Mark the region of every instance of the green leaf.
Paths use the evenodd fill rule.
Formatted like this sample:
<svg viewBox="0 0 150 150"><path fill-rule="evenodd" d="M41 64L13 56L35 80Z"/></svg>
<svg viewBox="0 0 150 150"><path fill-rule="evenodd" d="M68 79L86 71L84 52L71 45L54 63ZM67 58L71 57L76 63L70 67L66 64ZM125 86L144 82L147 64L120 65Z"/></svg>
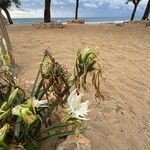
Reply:
<svg viewBox="0 0 150 150"><path fill-rule="evenodd" d="M1 114L0 116L0 120L5 119L9 116L11 112L9 108L8 110Z"/></svg>
<svg viewBox="0 0 150 150"><path fill-rule="evenodd" d="M8 99L7 108L9 108L12 104L17 94L18 90L18 88L14 90L10 95Z"/></svg>
<svg viewBox="0 0 150 150"><path fill-rule="evenodd" d="M31 141L27 143L26 143L24 147L27 149L25 150L37 150L37 148L33 142Z"/></svg>
<svg viewBox="0 0 150 150"><path fill-rule="evenodd" d="M0 141L0 150L9 150L8 146L2 141Z"/></svg>
<svg viewBox="0 0 150 150"><path fill-rule="evenodd" d="M16 123L14 133L15 137L18 139L20 134L21 128L21 120L23 120L18 117Z"/></svg>

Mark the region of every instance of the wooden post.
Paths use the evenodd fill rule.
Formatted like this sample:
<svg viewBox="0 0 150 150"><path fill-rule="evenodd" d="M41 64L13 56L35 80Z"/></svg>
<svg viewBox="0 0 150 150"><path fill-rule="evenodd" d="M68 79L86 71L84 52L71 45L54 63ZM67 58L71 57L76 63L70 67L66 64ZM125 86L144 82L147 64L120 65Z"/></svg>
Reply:
<svg viewBox="0 0 150 150"><path fill-rule="evenodd" d="M3 19L3 16L0 8L0 28L2 36L6 41L7 45L11 60L11 63L14 67L15 65L15 59L13 58L12 49L12 48L9 36L7 30L5 23Z"/></svg>

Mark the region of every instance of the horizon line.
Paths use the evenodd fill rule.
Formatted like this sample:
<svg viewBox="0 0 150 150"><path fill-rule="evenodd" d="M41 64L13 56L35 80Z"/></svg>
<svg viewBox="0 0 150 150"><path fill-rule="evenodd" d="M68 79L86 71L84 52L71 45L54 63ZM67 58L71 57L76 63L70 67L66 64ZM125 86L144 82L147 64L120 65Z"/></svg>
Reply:
<svg viewBox="0 0 150 150"><path fill-rule="evenodd" d="M123 18L127 18L131 16L96 16L98 17L92 16L94 17L77 17L80 18L121 18L122 17ZM12 19L41 19L45 17L43 17L12 17ZM73 17L52 17L52 19L59 18L65 18L63 19L68 18L75 18ZM138 17L142 17L140 16L136 16L136 18Z"/></svg>

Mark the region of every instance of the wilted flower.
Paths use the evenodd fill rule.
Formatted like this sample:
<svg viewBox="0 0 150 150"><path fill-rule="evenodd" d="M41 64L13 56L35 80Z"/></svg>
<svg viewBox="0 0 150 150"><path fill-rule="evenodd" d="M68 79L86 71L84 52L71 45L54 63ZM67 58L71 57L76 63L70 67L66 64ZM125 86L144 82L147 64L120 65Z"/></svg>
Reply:
<svg viewBox="0 0 150 150"><path fill-rule="evenodd" d="M85 48L84 49L81 54L82 60L86 62L87 60L88 62L90 58L92 60L95 59L97 57L98 53L98 49L91 49L87 47Z"/></svg>
<svg viewBox="0 0 150 150"><path fill-rule="evenodd" d="M81 101L83 94L79 94L78 96L77 89L75 89L70 95L67 100L67 101L69 108L67 109L69 114L72 118L76 118L80 120L87 120L86 115L87 117L88 109L89 101L81 102Z"/></svg>
<svg viewBox="0 0 150 150"><path fill-rule="evenodd" d="M26 123L31 124L36 120L36 116L35 115L34 116L32 112L29 108L25 107L20 106L22 105L18 105L12 109L12 114L15 115L16 115L23 119Z"/></svg>
<svg viewBox="0 0 150 150"><path fill-rule="evenodd" d="M87 47L86 48L82 50L78 50L77 55L78 64L77 65L80 70L80 73L89 72L93 71L95 69L95 65L97 61L96 62L97 55L98 57L99 52L97 48L95 49L91 49Z"/></svg>
<svg viewBox="0 0 150 150"><path fill-rule="evenodd" d="M42 69L43 73L49 75L51 72L52 62L49 57L45 57L45 59L43 63L42 64Z"/></svg>
<svg viewBox="0 0 150 150"><path fill-rule="evenodd" d="M4 141L3 140L6 134L10 128L10 125L9 124L5 124L0 130L0 141Z"/></svg>
<svg viewBox="0 0 150 150"><path fill-rule="evenodd" d="M69 80L68 78L68 83L70 86L74 84L75 78L74 76L70 76Z"/></svg>

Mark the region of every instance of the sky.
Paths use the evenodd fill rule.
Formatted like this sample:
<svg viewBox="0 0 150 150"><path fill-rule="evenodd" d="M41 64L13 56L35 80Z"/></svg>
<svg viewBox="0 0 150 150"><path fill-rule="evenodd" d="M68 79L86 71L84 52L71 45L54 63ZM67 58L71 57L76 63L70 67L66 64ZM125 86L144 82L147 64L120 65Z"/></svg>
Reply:
<svg viewBox="0 0 150 150"><path fill-rule="evenodd" d="M126 0L80 0L79 15L79 17L125 17L130 16L133 8L133 4L131 3L130 3L127 5L125 4ZM13 18L36 18L43 17L44 4L44 0L21 0L21 7L18 9L14 7L14 6L10 8L10 12ZM51 14L52 12L52 17L72 17L74 16L75 8L75 1L77 0L52 0L52 9ZM137 16L141 16L143 13L148 0L141 0L141 2L138 8L137 12Z"/></svg>

